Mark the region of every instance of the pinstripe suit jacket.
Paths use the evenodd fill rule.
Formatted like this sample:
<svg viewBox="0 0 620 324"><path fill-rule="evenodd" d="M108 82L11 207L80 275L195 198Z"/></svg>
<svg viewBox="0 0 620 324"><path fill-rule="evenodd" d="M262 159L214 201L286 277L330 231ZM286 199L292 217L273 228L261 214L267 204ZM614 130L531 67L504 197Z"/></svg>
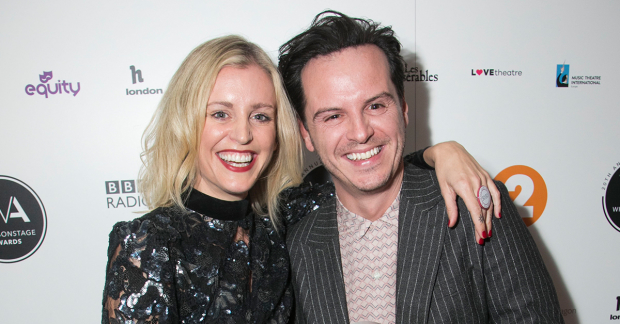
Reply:
<svg viewBox="0 0 620 324"><path fill-rule="evenodd" d="M459 221L454 228L447 228L447 214L434 171L424 170L406 163L400 202L396 294L396 323L563 323L554 286L530 233L520 218L503 184L497 183L502 195L502 218L493 220L493 236L482 247L475 243L474 224L463 202L459 197ZM332 198L291 228L286 238L292 265L292 276L296 300L295 323L349 323L342 269L336 214L336 197Z"/></svg>

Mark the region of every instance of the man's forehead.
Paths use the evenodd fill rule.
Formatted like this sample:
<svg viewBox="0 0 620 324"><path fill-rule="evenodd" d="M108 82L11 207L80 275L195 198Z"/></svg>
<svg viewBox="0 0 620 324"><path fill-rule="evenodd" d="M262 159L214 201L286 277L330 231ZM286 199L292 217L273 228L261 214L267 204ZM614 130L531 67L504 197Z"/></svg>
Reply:
<svg viewBox="0 0 620 324"><path fill-rule="evenodd" d="M388 65L387 55L377 46L373 44L361 44L363 45L351 46L329 53L330 54L319 55L312 58L305 64L302 70L302 75L309 65L314 64L318 62L322 62L326 63L335 61L341 59L360 59L364 57L371 59L377 64L384 63ZM371 53L375 55L367 55Z"/></svg>
<svg viewBox="0 0 620 324"><path fill-rule="evenodd" d="M313 103L317 100L337 101L337 99L345 99L355 97L360 100L366 100L371 97L386 92L390 93L394 92L393 96L396 96L395 87L391 81L389 64L385 55L381 49L374 45L364 45L355 47L349 47L337 52L313 58L306 65L302 71L301 79L307 103Z"/></svg>

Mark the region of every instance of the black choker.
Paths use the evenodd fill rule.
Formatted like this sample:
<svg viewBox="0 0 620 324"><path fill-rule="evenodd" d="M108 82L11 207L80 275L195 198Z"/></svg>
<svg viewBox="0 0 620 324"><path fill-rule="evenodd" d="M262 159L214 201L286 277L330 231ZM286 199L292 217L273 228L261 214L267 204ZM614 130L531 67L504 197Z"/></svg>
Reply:
<svg viewBox="0 0 620 324"><path fill-rule="evenodd" d="M201 214L210 217L214 219L231 221L244 219L247 216L250 209L248 200L232 201L225 201L207 195L195 189L191 189L189 196L184 203L188 208Z"/></svg>

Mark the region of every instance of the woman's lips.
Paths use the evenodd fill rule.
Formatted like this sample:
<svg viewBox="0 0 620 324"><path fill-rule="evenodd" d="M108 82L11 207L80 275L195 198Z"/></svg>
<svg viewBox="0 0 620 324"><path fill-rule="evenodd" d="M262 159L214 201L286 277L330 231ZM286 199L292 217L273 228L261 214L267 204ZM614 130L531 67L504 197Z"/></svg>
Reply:
<svg viewBox="0 0 620 324"><path fill-rule="evenodd" d="M255 160L256 153L249 151L223 151L217 153L218 158L226 168L234 172L244 172L250 170L254 164L256 159Z"/></svg>

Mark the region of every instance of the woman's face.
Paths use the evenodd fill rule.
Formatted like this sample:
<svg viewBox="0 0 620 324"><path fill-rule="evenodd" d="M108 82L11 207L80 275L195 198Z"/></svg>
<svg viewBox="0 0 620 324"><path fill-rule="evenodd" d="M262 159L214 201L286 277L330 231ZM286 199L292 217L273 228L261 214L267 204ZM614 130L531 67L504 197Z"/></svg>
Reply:
<svg viewBox="0 0 620 324"><path fill-rule="evenodd" d="M199 172L194 188L206 194L224 200L239 200L245 197L269 163L276 148L276 99L274 87L271 78L263 69L256 65L251 65L243 68L231 66L224 67L218 74L207 105L205 125L201 137L198 162Z"/></svg>

